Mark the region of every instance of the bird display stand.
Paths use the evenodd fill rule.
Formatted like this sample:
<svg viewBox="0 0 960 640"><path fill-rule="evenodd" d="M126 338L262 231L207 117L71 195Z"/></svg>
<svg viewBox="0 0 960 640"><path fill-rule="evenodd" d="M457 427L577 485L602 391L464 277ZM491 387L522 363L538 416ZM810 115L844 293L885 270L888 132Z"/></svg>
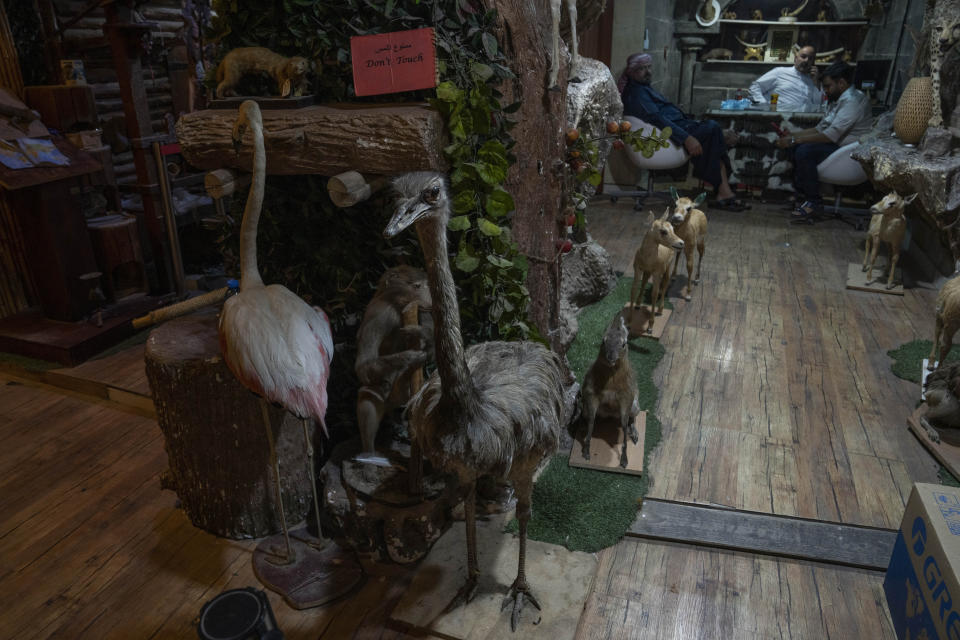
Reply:
<svg viewBox="0 0 960 640"><path fill-rule="evenodd" d="M630 311L631 302L627 302L621 312L626 322L628 329L630 338L645 337L660 340L671 315L672 310L665 308L660 315L655 315L652 329L649 333L647 329L649 321L649 310L645 304L634 308L632 314Z"/></svg>
<svg viewBox="0 0 960 640"><path fill-rule="evenodd" d="M534 587L541 611L532 606L525 606L515 633L510 628L510 607L501 611L501 603L516 575L516 561L519 538L502 530L512 514L498 514L487 518L477 518L477 549L480 557L487 559L480 574L477 592L472 601L447 612L443 612L466 576L465 528L459 524L450 528L434 546L422 562L407 591L390 616L391 623L419 634L453 639L490 640L509 638L565 640L574 638L581 613L592 584L598 561L595 555L528 539L526 556L527 578Z"/></svg>
<svg viewBox="0 0 960 640"><path fill-rule="evenodd" d="M887 279L889 272L889 265L875 266L873 270L873 280L868 283L866 272L862 271L862 264L848 263L846 288L855 290L904 296L904 290L901 271L896 268L894 278L895 288L887 289Z"/></svg>
<svg viewBox="0 0 960 640"><path fill-rule="evenodd" d="M449 513L457 502L457 482L453 476L429 473L422 476L420 494L409 491L410 446L395 440L378 448L378 453L390 464L373 466L353 459L361 448L358 439L338 444L320 473L322 512L332 519L332 523L349 546L359 552L372 555L374 559L404 564L418 561L424 557L450 524Z"/></svg>
<svg viewBox="0 0 960 640"><path fill-rule="evenodd" d="M960 440L955 440L956 436L944 430L938 430L940 437L940 442L936 442L921 421L927 410L927 406L924 402L906 419L909 428L919 440L942 465L947 468L954 477L960 477Z"/></svg>
<svg viewBox="0 0 960 640"><path fill-rule="evenodd" d="M146 374L150 385L159 425L164 436L169 467L162 477L162 487L176 491L182 509L195 526L220 536L237 539L265 536L281 530L276 513L275 482L259 399L238 382L223 361L218 340L216 313L209 311L172 320L152 330L145 348ZM299 522L307 515L311 500L311 489L299 420L282 410L270 406L269 411L276 438L276 450L282 467L286 470L281 485L285 516L289 522Z"/></svg>
<svg viewBox="0 0 960 640"><path fill-rule="evenodd" d="M627 439L627 467L620 466L620 456L625 435L623 430L616 419L598 416L590 443L590 460L585 459L582 454L583 441L586 436L582 429L577 435L569 457L569 465L573 467L615 472L633 475L643 475L644 444L646 421L646 411L641 411L635 418L635 425L639 436L637 444Z"/></svg>

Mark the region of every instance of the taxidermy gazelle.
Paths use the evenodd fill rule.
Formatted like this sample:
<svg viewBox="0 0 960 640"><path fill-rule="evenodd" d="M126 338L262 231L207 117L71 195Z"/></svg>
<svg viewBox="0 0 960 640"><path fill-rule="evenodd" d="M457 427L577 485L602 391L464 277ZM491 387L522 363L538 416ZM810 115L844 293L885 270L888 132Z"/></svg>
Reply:
<svg viewBox="0 0 960 640"><path fill-rule="evenodd" d="M683 251L686 259L687 275L687 282L684 295L684 300L691 300L693 285L699 284L702 260L705 249L705 238L707 230L707 219L703 211L697 208L706 198L706 192L702 193L693 200L687 197L679 197L678 193L672 185L669 190L674 201L674 209L670 219L676 234L684 243ZM693 273L694 250L695 246L699 255L695 277ZM674 260L673 274L677 275L680 257L679 251Z"/></svg>
<svg viewBox="0 0 960 640"><path fill-rule="evenodd" d="M904 208L916 198L916 193L906 197L899 196L896 191L892 191L871 207L870 211L874 214L871 219L865 247L865 255L862 271L867 273L866 282L871 284L873 270L880 240L890 245L890 263L887 289L893 289L894 274L901 250L901 245L906 229L906 219L903 214Z"/></svg>
<svg viewBox="0 0 960 640"><path fill-rule="evenodd" d="M684 241L677 236L668 218L671 209L667 207L660 219L655 219L635 254L633 263L634 277L631 293L631 308L642 305L642 298L648 279L652 281L650 318L646 332L652 332L654 316L662 313L670 273L671 259L676 251L684 250Z"/></svg>
<svg viewBox="0 0 960 640"><path fill-rule="evenodd" d="M556 87L559 70L559 54L560 32L559 34L561 4L566 3L570 19L572 56L570 65L571 73L579 65L578 40L576 27L577 15L577 0L550 0L550 4L552 24L552 47L550 77L548 87L552 89Z"/></svg>

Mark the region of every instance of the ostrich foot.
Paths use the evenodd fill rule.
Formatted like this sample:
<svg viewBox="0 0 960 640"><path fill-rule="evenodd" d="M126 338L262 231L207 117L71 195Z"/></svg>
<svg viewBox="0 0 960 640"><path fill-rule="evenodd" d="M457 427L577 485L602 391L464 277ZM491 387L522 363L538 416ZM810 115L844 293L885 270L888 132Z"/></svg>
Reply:
<svg viewBox="0 0 960 640"><path fill-rule="evenodd" d="M472 601L476 593L478 585L478 572L466 578L467 580L444 610L444 613L448 613L459 606L464 605Z"/></svg>
<svg viewBox="0 0 960 640"><path fill-rule="evenodd" d="M504 599L501 606L501 610L512 604L511 625L511 629L514 633L519 623L520 615L525 601L529 601L537 610L541 610L541 606L530 590L529 586L526 581L519 578L512 585L508 594Z"/></svg>
<svg viewBox="0 0 960 640"><path fill-rule="evenodd" d="M926 431L931 441L938 443L941 441L940 435L938 431L932 426L925 416L920 416L920 422Z"/></svg>

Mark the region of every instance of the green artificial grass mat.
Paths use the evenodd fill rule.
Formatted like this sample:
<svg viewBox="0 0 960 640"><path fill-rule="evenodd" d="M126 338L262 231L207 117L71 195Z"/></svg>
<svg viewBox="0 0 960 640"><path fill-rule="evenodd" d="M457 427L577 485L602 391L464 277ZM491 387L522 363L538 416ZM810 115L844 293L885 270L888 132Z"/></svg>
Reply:
<svg viewBox="0 0 960 640"><path fill-rule="evenodd" d="M640 500L648 490L648 462L650 453L661 440L661 426L653 411L659 393L652 380L653 371L666 351L657 340L641 337L630 340L629 357L637 378L640 408L647 411L644 451L644 475L639 476L569 467L567 454L560 454L553 457L534 486L532 501L532 513L527 532L530 539L561 545L575 551L594 552L616 544L635 520ZM580 383L597 355L603 335L610 322L629 299L632 278L620 278L613 292L600 301L582 310L578 316L579 331L567 354L571 368ZM516 532L519 527L515 518L506 529Z"/></svg>
<svg viewBox="0 0 960 640"><path fill-rule="evenodd" d="M16 369L32 373L41 373L52 369L63 368L65 365L58 363L19 355L5 352L0 352L0 364Z"/></svg>
<svg viewBox="0 0 960 640"><path fill-rule="evenodd" d="M933 345L932 340L916 340L906 343L897 348L888 351L887 355L894 359L891 369L897 377L917 383L921 383L921 374L922 360L928 357ZM945 362L960 361L960 351L955 345L947 355Z"/></svg>

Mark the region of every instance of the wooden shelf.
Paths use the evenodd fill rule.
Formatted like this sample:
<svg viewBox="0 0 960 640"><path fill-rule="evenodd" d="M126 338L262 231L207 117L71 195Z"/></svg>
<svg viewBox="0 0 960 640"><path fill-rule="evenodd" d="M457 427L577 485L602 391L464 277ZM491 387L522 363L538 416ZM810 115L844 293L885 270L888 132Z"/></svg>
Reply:
<svg viewBox="0 0 960 640"><path fill-rule="evenodd" d="M801 26L869 26L869 21L841 21L819 22L815 21L811 22L807 21L801 22L787 22L764 20L721 19L719 19L720 24L742 24L765 25L776 25L784 27Z"/></svg>

